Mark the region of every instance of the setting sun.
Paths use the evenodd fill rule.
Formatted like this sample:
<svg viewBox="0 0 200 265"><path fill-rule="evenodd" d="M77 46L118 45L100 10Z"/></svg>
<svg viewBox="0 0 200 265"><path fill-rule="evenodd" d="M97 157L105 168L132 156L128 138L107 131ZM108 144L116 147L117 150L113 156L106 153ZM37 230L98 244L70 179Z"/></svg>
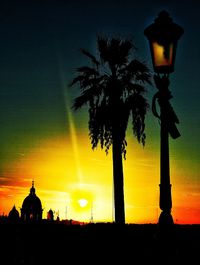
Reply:
<svg viewBox="0 0 200 265"><path fill-rule="evenodd" d="M80 207L84 208L88 203L88 201L87 200L82 198L83 199L79 199L78 202L80 206Z"/></svg>

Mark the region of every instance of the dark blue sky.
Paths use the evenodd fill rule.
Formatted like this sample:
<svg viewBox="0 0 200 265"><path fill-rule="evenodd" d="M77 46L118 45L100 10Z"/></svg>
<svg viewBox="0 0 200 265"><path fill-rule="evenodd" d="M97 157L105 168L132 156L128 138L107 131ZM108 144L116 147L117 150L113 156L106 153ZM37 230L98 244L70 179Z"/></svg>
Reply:
<svg viewBox="0 0 200 265"><path fill-rule="evenodd" d="M44 138L59 134L64 134L68 132L68 125L63 92L63 85L67 90L67 85L73 76L75 67L87 63L78 51L81 46L95 53L95 47L96 35L101 34L112 36L133 37L135 44L138 48L137 57L145 61L152 68L148 44L143 34L144 28L150 24L161 10L166 9L175 21L183 27L185 31L179 43L175 71L170 77L171 83L170 88L174 97L172 103L180 119L180 129L182 137L180 141L181 151L190 154L190 157L196 161L200 146L199 141L200 128L199 79L199 71L200 53L199 49L200 23L199 5L194 1L147 1L143 0L137 1L114 1L110 0L92 1L67 1L61 0L59 1L6 1L0 3L0 112L0 121L1 127L0 136L0 161L13 157L24 148L29 149ZM88 127L83 117L80 113L74 117L80 128ZM75 89L74 92L68 91L68 104L76 94ZM150 102L155 89L151 88L149 95ZM151 124L158 124L150 113Z"/></svg>

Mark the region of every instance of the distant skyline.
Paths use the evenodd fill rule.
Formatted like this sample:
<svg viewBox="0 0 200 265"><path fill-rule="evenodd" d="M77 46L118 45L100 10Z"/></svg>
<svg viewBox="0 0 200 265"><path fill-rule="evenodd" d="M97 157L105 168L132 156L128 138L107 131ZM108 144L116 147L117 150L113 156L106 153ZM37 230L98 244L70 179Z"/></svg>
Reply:
<svg viewBox="0 0 200 265"><path fill-rule="evenodd" d="M41 200L44 208L44 217L50 208L59 212L61 218L68 218L82 221L90 219L92 206L94 221L113 221L112 165L111 152L106 156L105 151L100 149L92 151L88 133L88 116L86 108L76 113L71 110L72 103L79 90L74 88L69 90L68 86L75 73L75 68L88 63L79 51L80 47L87 49L96 55L96 38L98 34L110 36L132 37L137 48L136 57L146 62L153 72L148 44L143 32L146 27L154 21L160 11L164 9L168 11L173 20L184 28L184 33L178 44L175 68L175 72L170 75L170 87L173 97L171 103L180 120L178 128L182 136L176 140L170 139L170 156L172 195L172 213L175 223L200 223L200 165L199 160L200 110L199 67L200 51L199 47L200 37L200 27L199 4L194 1L184 0L180 2L155 0L151 1L111 1L76 1L53 0L46 3L38 1L20 1L16 3L9 1L0 4L0 126L0 214L8 214L14 204L19 209L34 180L37 194ZM128 141L127 158L124 162L126 221L134 223L144 223L157 222L160 211L159 206L159 182L160 130L159 123L150 110L146 119L146 131L147 137L145 147L140 146L132 135L130 127L127 135ZM149 87L148 96L150 106L156 87ZM83 207L77 202L84 198L88 203Z"/></svg>

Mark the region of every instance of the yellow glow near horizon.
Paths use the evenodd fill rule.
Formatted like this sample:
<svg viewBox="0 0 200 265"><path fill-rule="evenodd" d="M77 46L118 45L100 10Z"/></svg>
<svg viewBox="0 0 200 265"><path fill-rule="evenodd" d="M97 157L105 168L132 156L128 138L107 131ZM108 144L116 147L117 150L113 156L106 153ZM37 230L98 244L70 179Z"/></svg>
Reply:
<svg viewBox="0 0 200 265"><path fill-rule="evenodd" d="M14 203L21 207L23 200L29 193L32 179L35 180L36 195L41 199L44 209L44 219L46 216L46 212L51 208L59 212L60 217L72 219L79 220L90 220L91 202L94 200L95 205L98 205L98 210L105 206L105 212L107 217L103 216L102 218L106 219L111 214L112 204L109 200L111 199L112 188L112 172L110 156L106 156L104 151L99 150L95 152L91 150L90 142L84 136L79 136L80 146L80 151L83 155L80 165L83 169L82 182L77 175L76 164L76 157L72 151L72 144L67 137L62 139L50 139L34 149L27 155L19 158L19 160L9 165L7 169L7 175L12 176L14 171L15 179L7 188L3 188L4 192L5 200L1 201L0 209L0 213L9 211ZM87 199L88 204L83 208L78 204L78 200L82 198ZM19 187L23 187L23 192L17 195L17 190L14 189L14 185L19 182ZM101 218L101 212L98 212L96 218ZM101 199L102 194L104 194L104 198ZM8 168L12 168L11 172Z"/></svg>
<svg viewBox="0 0 200 265"><path fill-rule="evenodd" d="M21 157L14 165L9 165L14 169L16 181L21 179L20 185L23 185L23 192L18 195L14 194L8 208L9 210L15 202L19 208L21 206L24 198L28 195L32 180L34 177L37 196L41 199L44 210L44 218L46 217L46 213L50 208L59 213L60 218L65 218L83 221L88 221L91 217L91 211L92 209L93 219L97 221L113 221L113 193L112 170L112 160L111 151L107 156L104 150L99 149L92 151L88 137L84 135L79 135L79 151L82 156L80 163L82 170L82 183L77 175L76 166L76 156L71 152L72 144L67 138L62 139L50 139L30 152L28 156ZM130 144L130 148L127 155L127 159L124 163L124 186L126 205L126 216L127 222L143 220L147 218L152 218L152 213L154 221L156 216L157 184L156 179L149 179L148 174L152 175L151 171L155 169L154 165L150 165L144 154L143 148L136 143L135 145ZM88 200L84 208L80 206L80 199ZM147 201L149 202L150 208L146 207ZM151 213L151 206L156 208ZM137 156L141 156L141 161ZM8 193L12 193L11 189Z"/></svg>
<svg viewBox="0 0 200 265"><path fill-rule="evenodd" d="M0 200L0 214L4 213L7 214L14 204L19 211L25 197L29 194L32 179L35 180L36 195L41 199L43 210L43 218L46 218L46 213L50 208L59 214L60 219L70 219L82 221L90 221L92 216L94 221L113 221L113 190L112 167L112 156L111 152L107 155L99 148L93 152L91 145L86 134L79 134L79 141L80 165L82 171L82 178L81 182L77 175L76 164L76 157L72 151L72 144L69 138L62 138L60 137L47 140L36 147L25 156L21 157L8 166L6 170L7 177L14 180L1 187ZM124 187L126 218L126 223L142 223L157 222L160 211L159 206L159 150L155 151L152 147L147 144L144 149L132 138L128 139L127 160L124 161ZM189 170L189 165L184 164L188 169L188 173L181 162L175 164L172 158L171 169L172 196L173 200L172 212L175 221L184 223L187 222L198 223L200 215L197 209L199 202L198 197L200 191L194 189L194 185L191 181L191 174L198 174ZM79 202L82 198L88 202L83 208ZM190 185L184 185L187 177Z"/></svg>

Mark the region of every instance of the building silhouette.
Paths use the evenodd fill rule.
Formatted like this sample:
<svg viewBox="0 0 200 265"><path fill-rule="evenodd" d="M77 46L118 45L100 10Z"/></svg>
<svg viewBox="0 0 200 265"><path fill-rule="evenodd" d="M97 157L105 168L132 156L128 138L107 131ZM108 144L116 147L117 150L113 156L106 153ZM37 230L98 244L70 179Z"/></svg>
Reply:
<svg viewBox="0 0 200 265"><path fill-rule="evenodd" d="M37 195L36 197L36 193L34 185L34 180L32 183L32 187L30 188L30 192L28 196L24 199L21 210L21 220L24 221L38 221L42 220L42 213L43 211L41 201Z"/></svg>
<svg viewBox="0 0 200 265"><path fill-rule="evenodd" d="M18 221L20 217L19 216L19 211L16 209L15 204L12 209L10 211L8 215L9 220L13 222L17 222Z"/></svg>
<svg viewBox="0 0 200 265"><path fill-rule="evenodd" d="M50 209L47 213L47 220L53 221L54 219L54 214L52 209Z"/></svg>

